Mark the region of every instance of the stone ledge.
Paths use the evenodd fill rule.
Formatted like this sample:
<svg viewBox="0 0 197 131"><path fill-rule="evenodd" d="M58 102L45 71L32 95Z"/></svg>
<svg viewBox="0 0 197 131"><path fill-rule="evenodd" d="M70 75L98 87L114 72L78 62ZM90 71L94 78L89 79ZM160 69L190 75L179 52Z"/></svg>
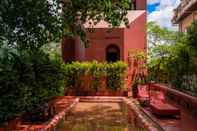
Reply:
<svg viewBox="0 0 197 131"><path fill-rule="evenodd" d="M19 125L17 125L16 129L12 129L15 131L51 131L55 130L55 128L60 121L60 120L64 118L67 112L68 112L79 102L79 98L76 98L72 97L72 98L64 96L65 97L59 97L54 100L51 102L49 103L53 103L57 111L58 111L56 115L54 116L53 117L46 125L46 123L40 124L34 125L36 124L30 124L32 123L26 124L22 123ZM67 103L69 102L70 104Z"/></svg>
<svg viewBox="0 0 197 131"><path fill-rule="evenodd" d="M143 126L143 128L147 129L149 131L158 131L162 130L160 129L159 128L155 126L155 124L152 120L145 116L145 113L140 110L140 106L139 103L135 100L133 100L125 98L122 100L128 105L130 110L132 110L132 111L134 114L136 118L132 121L135 121L139 124Z"/></svg>

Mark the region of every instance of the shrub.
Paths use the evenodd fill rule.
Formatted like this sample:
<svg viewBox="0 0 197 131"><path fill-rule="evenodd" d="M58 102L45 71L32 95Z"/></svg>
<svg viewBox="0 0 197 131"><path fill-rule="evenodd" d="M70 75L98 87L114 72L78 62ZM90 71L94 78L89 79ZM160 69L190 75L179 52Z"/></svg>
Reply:
<svg viewBox="0 0 197 131"><path fill-rule="evenodd" d="M91 88L95 90L98 90L100 83L101 85L100 81L101 77L106 76L105 68L106 64L107 63L98 63L97 61L93 61L90 65L89 75L93 77L92 78Z"/></svg>
<svg viewBox="0 0 197 131"><path fill-rule="evenodd" d="M127 65L121 61L113 63L99 63L96 61L92 61L94 62L74 62L70 64L66 64L64 65L65 79L65 85L67 88L76 89L79 87L81 82L82 82L81 77L88 76L92 77L91 88L95 90L97 90L100 84L100 79L103 77L107 77L107 84L109 89L118 90L116 89L121 88L122 85L124 80L125 72L127 68Z"/></svg>
<svg viewBox="0 0 197 131"><path fill-rule="evenodd" d="M111 63L107 64L107 68L106 72L107 76L107 87L108 87L113 90L116 90L121 88L124 83L123 83L125 76L125 72L127 68L126 64L122 62L118 62L114 63Z"/></svg>
<svg viewBox="0 0 197 131"><path fill-rule="evenodd" d="M9 48L10 49L1 48L0 53L1 53L0 58L0 75L1 73L0 82L0 122L2 122L11 119L16 116L23 113L31 113L33 109L37 108L45 103L50 99L55 96L59 95L63 93L63 83L64 77L63 72L61 69L61 62L54 60L50 59L47 54L42 51L32 52L25 51L19 52L13 49Z"/></svg>

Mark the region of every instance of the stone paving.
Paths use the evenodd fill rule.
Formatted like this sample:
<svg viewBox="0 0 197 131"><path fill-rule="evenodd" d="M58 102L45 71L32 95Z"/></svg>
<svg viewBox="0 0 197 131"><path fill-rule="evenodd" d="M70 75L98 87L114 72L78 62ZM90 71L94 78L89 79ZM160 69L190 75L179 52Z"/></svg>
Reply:
<svg viewBox="0 0 197 131"><path fill-rule="evenodd" d="M144 112L147 114L155 121L166 131L197 131L197 118L193 116L192 116L191 112L188 111L181 106L176 104L175 103L171 101L171 103L169 100L169 102L177 107L181 110L181 114L180 116L170 117L160 117L153 114L151 112L150 108L146 107L147 108L143 108Z"/></svg>

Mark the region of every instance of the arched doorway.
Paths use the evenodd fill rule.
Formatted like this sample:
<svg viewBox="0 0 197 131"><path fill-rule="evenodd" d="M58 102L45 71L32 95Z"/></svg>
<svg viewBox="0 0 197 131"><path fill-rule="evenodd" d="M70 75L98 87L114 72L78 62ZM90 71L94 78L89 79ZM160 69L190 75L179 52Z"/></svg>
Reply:
<svg viewBox="0 0 197 131"><path fill-rule="evenodd" d="M113 44L109 45L106 49L106 61L109 62L115 62L119 60L120 60L120 50L118 46Z"/></svg>

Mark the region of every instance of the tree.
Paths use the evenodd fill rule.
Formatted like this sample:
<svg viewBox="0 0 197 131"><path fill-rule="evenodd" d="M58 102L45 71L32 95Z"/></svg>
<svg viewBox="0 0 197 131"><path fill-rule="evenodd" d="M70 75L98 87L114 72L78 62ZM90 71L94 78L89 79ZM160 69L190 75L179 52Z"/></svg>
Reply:
<svg viewBox="0 0 197 131"><path fill-rule="evenodd" d="M193 47L194 47L194 48L197 52L197 20L195 21L194 21L192 25L189 27L187 31L189 43L188 44Z"/></svg>
<svg viewBox="0 0 197 131"><path fill-rule="evenodd" d="M148 62L149 74L152 79L159 82L166 83L167 83L180 90L192 92L193 92L197 93L197 61L196 63L197 55L196 41L197 33L197 25L195 21L188 29L187 33L180 34L175 32L168 31L167 30L168 34L174 36L170 38L178 38L176 39L172 39L171 44L166 43L166 39L164 39L163 34L162 28L158 26L151 25L151 29L148 30L151 31L151 35L157 36L157 38L165 43L161 44L156 44L149 49L149 58ZM169 40L168 38L167 41Z"/></svg>
<svg viewBox="0 0 197 131"><path fill-rule="evenodd" d="M6 43L10 46L19 48L20 49L27 49L36 50L43 45L55 40L58 41L65 35L69 36L78 35L85 41L85 34L82 25L89 19L93 20L93 24L94 24L103 19L109 22L114 26L118 26L123 20L127 24L127 20L125 16L129 7L129 0L75 0L0 0L0 43Z"/></svg>
<svg viewBox="0 0 197 131"><path fill-rule="evenodd" d="M160 26L153 22L148 22L147 26L148 28L147 27L148 39L148 43L150 48L158 45L165 44L165 45L168 44L170 45L175 43L175 42L177 38L177 33L178 32L169 30L166 28L161 28Z"/></svg>
<svg viewBox="0 0 197 131"><path fill-rule="evenodd" d="M54 52L55 51L50 49L57 45L51 42L59 42L60 39L65 36L80 36L83 41L85 41L85 33L83 29L83 25L86 21L91 19L94 24L102 20L106 20L113 26L118 26L123 21L127 24L127 20L125 16L129 7L129 0L1 0L0 3L0 78L0 121L1 123L17 116L23 113L30 113L29 117L34 117L34 115L45 114L41 107L52 98L63 93L64 88L63 84L64 80L64 71L62 68L62 63L57 59L50 58L48 53ZM44 52L43 49L49 48L49 52Z"/></svg>
<svg viewBox="0 0 197 131"><path fill-rule="evenodd" d="M169 59L170 56L173 49L173 45L175 44L177 40L178 34L176 31L172 31L165 28L161 28L160 26L153 22L149 22L147 26L149 28L147 29L148 35L148 46L149 44L148 53L148 66L150 74L156 79L158 80L162 77L160 75L165 72L164 69L164 65L166 64L166 60Z"/></svg>

